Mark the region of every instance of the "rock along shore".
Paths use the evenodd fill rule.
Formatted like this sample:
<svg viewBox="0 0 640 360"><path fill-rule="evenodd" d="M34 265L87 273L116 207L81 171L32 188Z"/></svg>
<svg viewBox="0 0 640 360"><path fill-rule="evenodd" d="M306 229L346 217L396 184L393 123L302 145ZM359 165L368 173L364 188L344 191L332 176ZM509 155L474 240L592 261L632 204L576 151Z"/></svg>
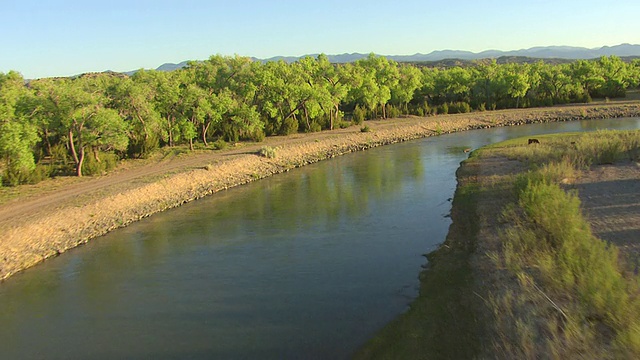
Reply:
<svg viewBox="0 0 640 360"><path fill-rule="evenodd" d="M576 105L558 107L509 110L419 118L415 117L387 120L367 121L372 132L362 132L356 127L338 131L270 138L263 144L276 148L276 158L267 158L256 155L261 145L246 148L246 152L229 156L218 152L200 164L164 174L139 178L124 187L112 186L95 189L74 197L73 201L63 201L55 206L45 207L10 221L0 221L0 281L16 273L104 234L156 213L231 187L237 186L312 163L344 154L369 148L447 133L500 126L508 126L547 122L629 117L640 117L640 102L625 102L616 104Z"/></svg>

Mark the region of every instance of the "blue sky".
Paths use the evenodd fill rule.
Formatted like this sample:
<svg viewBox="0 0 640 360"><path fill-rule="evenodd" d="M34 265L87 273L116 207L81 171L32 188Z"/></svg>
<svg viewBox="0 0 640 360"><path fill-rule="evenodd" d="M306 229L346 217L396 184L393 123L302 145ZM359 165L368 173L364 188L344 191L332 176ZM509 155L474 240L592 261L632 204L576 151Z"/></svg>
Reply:
<svg viewBox="0 0 640 360"><path fill-rule="evenodd" d="M272 0L268 1L246 0L225 1L213 0L113 0L109 1L43 0L0 0L0 50L0 72L18 71L28 78L71 75L91 71L126 71L141 68L155 68L164 63L206 59L212 54L253 56L263 58L281 55L296 56L313 53L337 54L354 52L402 55L448 49L478 51L491 49L508 50L555 45L581 46L590 48L623 43L640 44L640 0L599 1L585 0L541 0L537 1L491 0L426 1L332 0L304 1Z"/></svg>

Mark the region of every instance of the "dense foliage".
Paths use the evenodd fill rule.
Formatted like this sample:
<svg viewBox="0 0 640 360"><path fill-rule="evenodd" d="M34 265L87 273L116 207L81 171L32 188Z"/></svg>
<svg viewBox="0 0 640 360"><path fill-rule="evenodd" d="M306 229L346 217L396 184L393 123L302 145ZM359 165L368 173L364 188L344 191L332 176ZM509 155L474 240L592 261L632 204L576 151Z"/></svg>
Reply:
<svg viewBox="0 0 640 360"><path fill-rule="evenodd" d="M441 69L402 64L372 54L367 58L350 64L332 65L326 56L309 57L291 64L283 62L255 62L248 58L213 56L206 61L190 63L185 69L169 72L140 70L131 77L112 73L88 74L75 78L47 78L26 82L16 71L0 75L0 167L5 185L32 182L51 175L72 172L80 176L91 168L91 174L107 170L112 157L145 157L157 147L188 143L192 149L195 141L207 146L210 140L238 141L242 140L261 141L265 136L318 131L347 125L351 122L359 124L366 119L394 117L404 114L425 115L505 108L541 106L572 102L587 102L593 97L622 97L627 89L637 87L640 81L640 61L626 63L616 57L604 57L595 61L582 60L567 64L551 65L543 63L498 65L495 61L478 62L474 67Z"/></svg>

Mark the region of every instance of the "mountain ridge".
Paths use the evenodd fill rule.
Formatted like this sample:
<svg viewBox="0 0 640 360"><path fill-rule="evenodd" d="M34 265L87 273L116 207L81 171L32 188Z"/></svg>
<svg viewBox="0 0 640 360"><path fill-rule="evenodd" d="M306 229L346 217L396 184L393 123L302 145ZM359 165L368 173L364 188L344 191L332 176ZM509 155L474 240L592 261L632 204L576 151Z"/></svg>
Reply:
<svg viewBox="0 0 640 360"><path fill-rule="evenodd" d="M494 59L501 58L520 58L551 59L566 60L595 59L603 56L640 57L640 44L623 43L615 46L603 46L599 48L591 48L567 46L541 46L524 49L503 51L492 49L476 52L449 49L441 50L436 50L426 54L418 53L411 55L379 55L398 62L440 62L444 60L463 60L470 61L490 58ZM370 54L360 53L345 53L341 54L326 55L331 63L348 63L366 58ZM301 56L279 56L263 59L252 57L254 61L266 62L271 61L283 61L291 63L310 56L315 58L320 54L309 54ZM159 71L171 71L185 67L189 61L184 61L179 63L165 63L155 69ZM124 73L130 75L138 70L134 70Z"/></svg>

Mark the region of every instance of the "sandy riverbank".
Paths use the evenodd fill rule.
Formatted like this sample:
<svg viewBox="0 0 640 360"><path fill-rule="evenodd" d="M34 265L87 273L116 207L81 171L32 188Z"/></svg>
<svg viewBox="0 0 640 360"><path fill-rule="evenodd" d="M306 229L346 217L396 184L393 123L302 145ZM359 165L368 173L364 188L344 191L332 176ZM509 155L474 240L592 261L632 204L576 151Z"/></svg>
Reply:
<svg viewBox="0 0 640 360"><path fill-rule="evenodd" d="M130 171L121 171L107 176L56 187L55 191L44 190L15 198L0 205L0 279L5 279L13 274L115 229L156 213L225 189L343 154L373 147L441 134L488 127L571 120L640 116L640 102L619 103L511 110L420 118L411 117L367 122L372 132L362 132L356 127L328 132L269 138L262 144L252 145L226 151L209 151L160 163L151 163ZM277 157L270 159L258 156L257 152L263 145L277 148Z"/></svg>

